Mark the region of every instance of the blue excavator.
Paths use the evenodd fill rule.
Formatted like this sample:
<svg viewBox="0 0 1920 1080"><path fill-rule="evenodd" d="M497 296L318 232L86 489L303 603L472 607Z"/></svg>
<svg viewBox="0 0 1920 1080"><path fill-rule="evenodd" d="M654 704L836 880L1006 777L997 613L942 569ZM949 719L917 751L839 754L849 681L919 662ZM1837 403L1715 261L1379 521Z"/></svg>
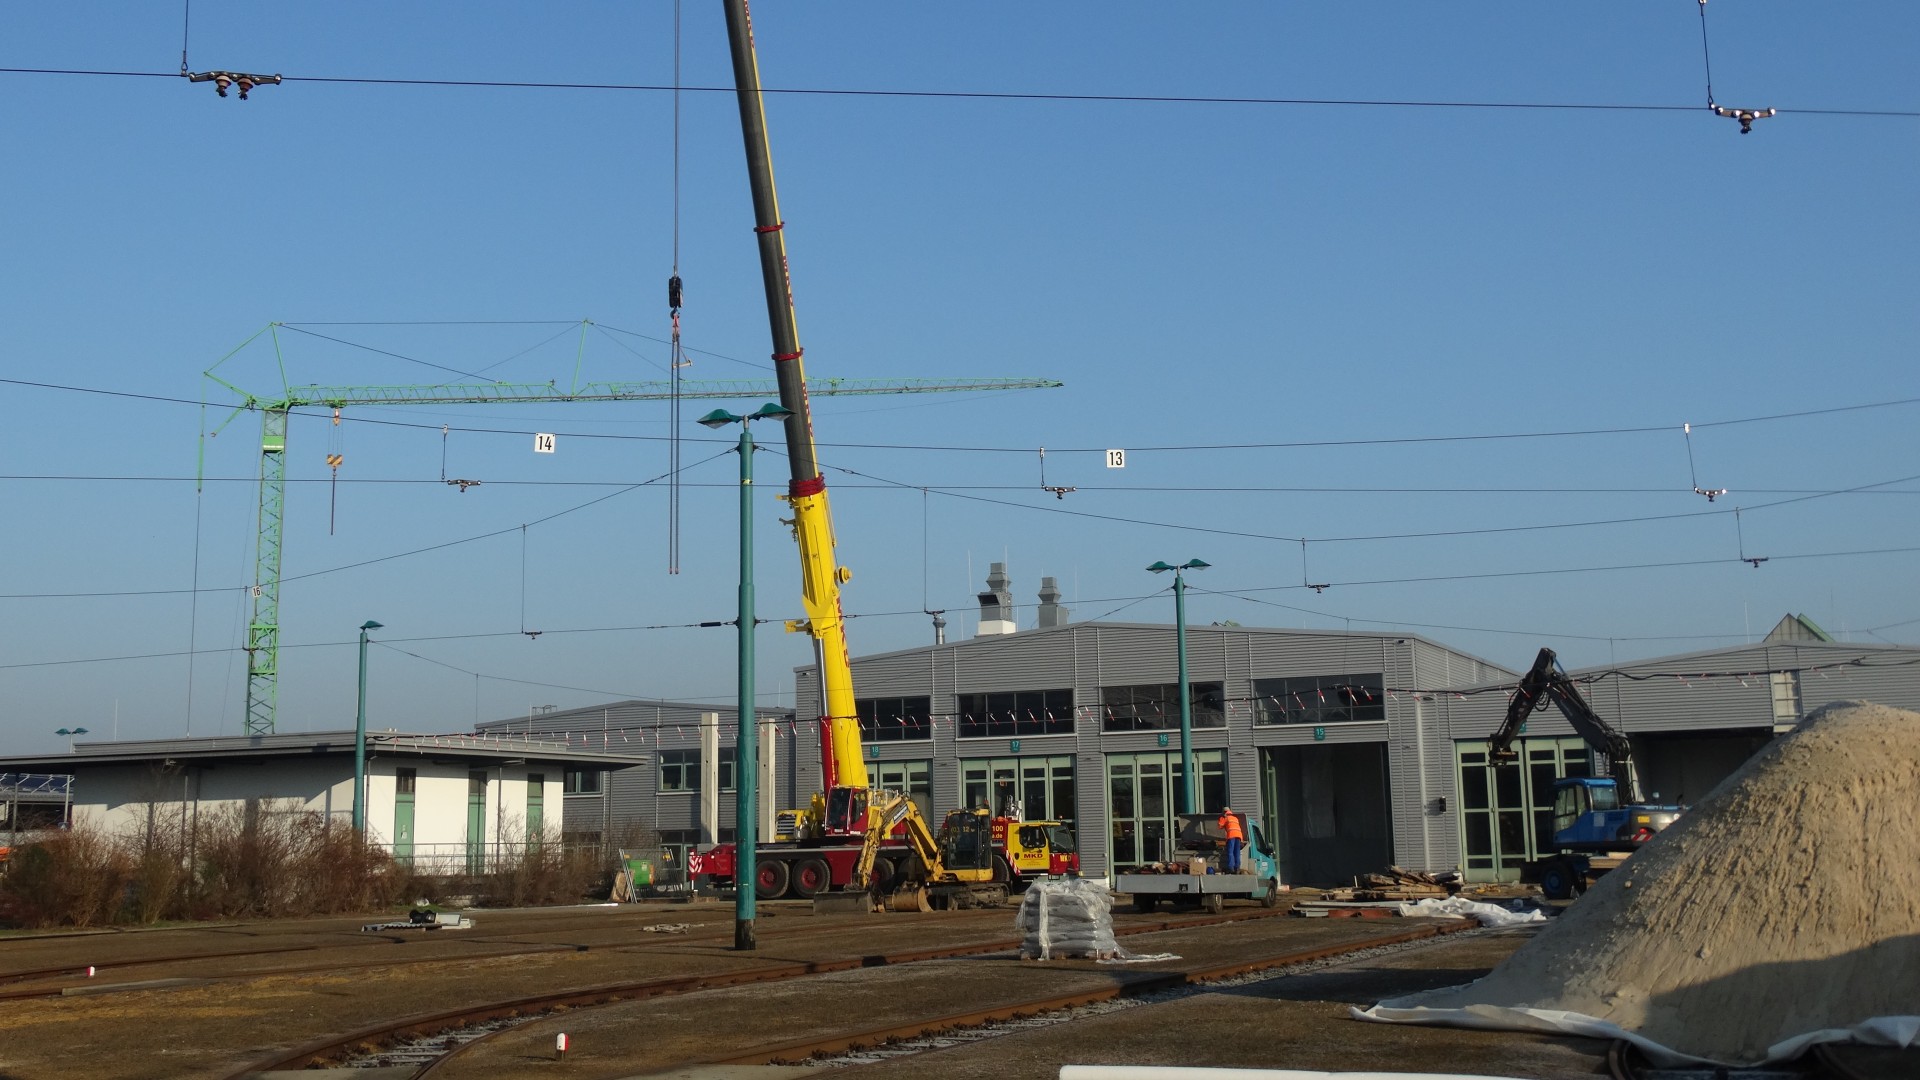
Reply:
<svg viewBox="0 0 1920 1080"><path fill-rule="evenodd" d="M1512 746L1530 715L1550 706L1556 707L1595 754L1604 761L1605 775L1567 776L1555 781L1552 848L1522 868L1522 881L1537 882L1548 899L1570 900L1680 816L1683 807L1650 803L1641 790L1629 738L1597 715L1559 664L1553 649L1543 647L1511 698L1503 724L1490 740L1490 759L1495 765L1519 762L1519 753Z"/></svg>

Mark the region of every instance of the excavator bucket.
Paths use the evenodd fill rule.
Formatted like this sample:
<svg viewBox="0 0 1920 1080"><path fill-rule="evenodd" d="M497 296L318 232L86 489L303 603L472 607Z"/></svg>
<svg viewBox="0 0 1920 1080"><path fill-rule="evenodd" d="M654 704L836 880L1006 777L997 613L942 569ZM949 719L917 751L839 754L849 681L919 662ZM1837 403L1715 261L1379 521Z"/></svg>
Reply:
<svg viewBox="0 0 1920 1080"><path fill-rule="evenodd" d="M932 911L927 889L923 883L909 883L894 891L888 898L887 910L893 912L928 912Z"/></svg>
<svg viewBox="0 0 1920 1080"><path fill-rule="evenodd" d="M871 914L877 910L872 896L864 891L835 891L816 894L813 899L813 913L818 914Z"/></svg>

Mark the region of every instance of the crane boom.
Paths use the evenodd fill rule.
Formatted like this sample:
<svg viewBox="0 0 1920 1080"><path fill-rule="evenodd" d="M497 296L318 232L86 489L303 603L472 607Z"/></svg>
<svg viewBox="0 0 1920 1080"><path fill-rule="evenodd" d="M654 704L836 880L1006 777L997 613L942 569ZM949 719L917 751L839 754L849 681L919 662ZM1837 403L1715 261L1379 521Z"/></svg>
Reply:
<svg viewBox="0 0 1920 1080"><path fill-rule="evenodd" d="M854 790L864 793L870 782L860 751L860 736L839 589L852 573L837 565L826 483L817 460L783 230L776 190L750 16L746 0L725 0L726 19L755 218L755 225L781 405L790 411L784 421L790 477L786 500L794 511L792 525L800 556L805 620L788 623L788 630L813 636L822 684L822 721L829 733L823 744L822 761L829 830L862 830L866 822L851 820Z"/></svg>

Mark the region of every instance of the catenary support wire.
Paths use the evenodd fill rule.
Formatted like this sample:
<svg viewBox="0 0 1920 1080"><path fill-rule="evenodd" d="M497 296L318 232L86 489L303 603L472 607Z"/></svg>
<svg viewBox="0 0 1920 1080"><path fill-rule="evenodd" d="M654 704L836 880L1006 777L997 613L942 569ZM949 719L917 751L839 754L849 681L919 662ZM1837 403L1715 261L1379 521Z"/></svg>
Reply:
<svg viewBox="0 0 1920 1080"><path fill-rule="evenodd" d="M1775 108L1756 109L1744 109L1724 107L1716 102L1713 91L1707 28L1707 0L1698 0L1701 25L1701 32L1708 108L1717 116L1736 120L1739 124L1741 134L1751 133L1753 122L1778 115Z"/></svg>
<svg viewBox="0 0 1920 1080"><path fill-rule="evenodd" d="M1717 497L1728 493L1728 488L1707 489L1699 486L1691 443L1691 422L1683 424L1683 434L1685 439L1690 472L1690 478L1693 492L1703 496L1710 502L1716 501Z"/></svg>

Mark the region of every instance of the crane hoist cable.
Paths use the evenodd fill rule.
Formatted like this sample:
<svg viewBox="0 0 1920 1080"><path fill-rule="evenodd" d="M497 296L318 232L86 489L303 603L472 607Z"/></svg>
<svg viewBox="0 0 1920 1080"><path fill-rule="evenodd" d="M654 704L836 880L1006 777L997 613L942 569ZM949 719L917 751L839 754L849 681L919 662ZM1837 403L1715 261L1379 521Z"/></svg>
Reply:
<svg viewBox="0 0 1920 1080"><path fill-rule="evenodd" d="M680 368L691 365L682 348L680 314L683 303L683 288L679 270L680 194L681 19L681 2L675 0L673 14L673 60L674 74L672 134L672 266L668 283L668 300L671 328L670 361L670 393L668 573L677 576L679 552L681 466L680 411L681 407Z"/></svg>
<svg viewBox="0 0 1920 1080"><path fill-rule="evenodd" d="M325 457L331 472L329 534L334 535L336 519L338 472L344 461L343 444L343 430L341 426L341 408L335 407L332 412L329 451Z"/></svg>

